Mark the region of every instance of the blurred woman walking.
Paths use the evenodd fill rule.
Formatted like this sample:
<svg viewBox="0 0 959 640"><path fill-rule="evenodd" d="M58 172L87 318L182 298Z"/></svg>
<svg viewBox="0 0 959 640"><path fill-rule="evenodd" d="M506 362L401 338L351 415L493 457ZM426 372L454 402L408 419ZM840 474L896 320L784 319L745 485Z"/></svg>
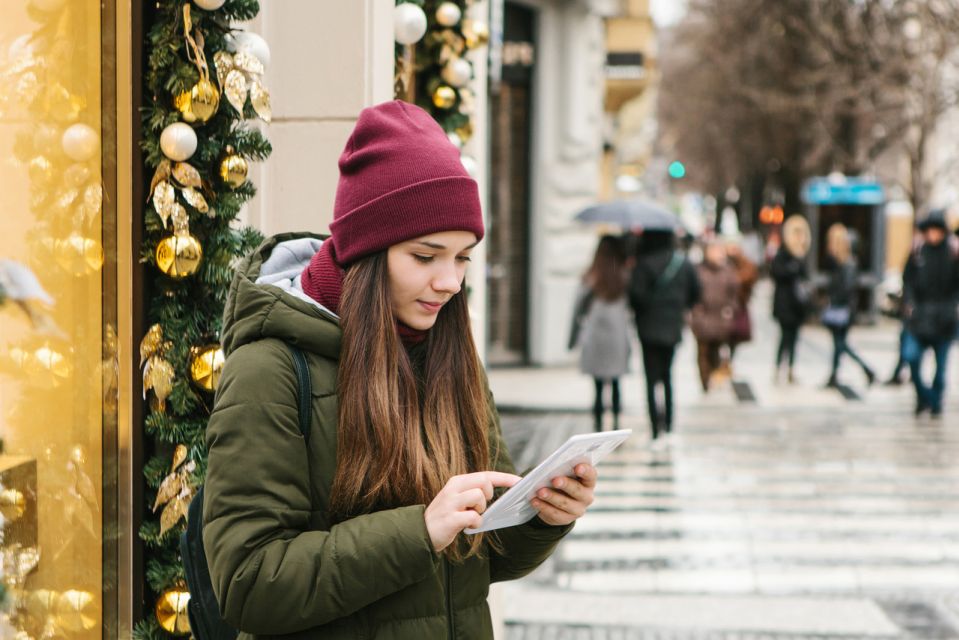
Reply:
<svg viewBox="0 0 959 640"><path fill-rule="evenodd" d="M810 299L808 275L805 259L809 249L811 236L808 224L802 216L794 215L788 218L783 226L783 243L772 260L770 272L775 285L773 307L773 315L780 325L781 337L777 353L774 379L778 382L784 363L788 368L787 380L791 383L795 382L794 370L795 352L801 325L805 319Z"/></svg>
<svg viewBox="0 0 959 640"><path fill-rule="evenodd" d="M838 223L831 226L827 232L827 261L829 276L827 291L829 302L821 317L821 322L831 331L834 347L831 372L826 387L835 387L839 385L837 377L839 365L843 354L847 354L861 367L870 386L875 380L875 374L862 358L852 349L848 342L848 333L854 319L855 313L858 269L852 253L850 235L847 228Z"/></svg>
<svg viewBox="0 0 959 640"><path fill-rule="evenodd" d="M605 408L604 396L607 383L611 389L612 427L618 429L621 410L621 400L619 378L627 372L630 353L630 341L629 334L631 321L625 293L628 277L624 245L618 237L608 235L601 238L591 265L583 277L577 300L570 348L578 345L582 348L580 362L581 371L593 377L595 389L593 410L595 431L602 431Z"/></svg>

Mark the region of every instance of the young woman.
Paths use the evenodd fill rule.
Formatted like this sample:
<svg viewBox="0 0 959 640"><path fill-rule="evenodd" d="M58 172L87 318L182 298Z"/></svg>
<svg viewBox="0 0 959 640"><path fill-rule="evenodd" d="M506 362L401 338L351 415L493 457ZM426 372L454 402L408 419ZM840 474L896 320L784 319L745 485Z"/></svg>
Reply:
<svg viewBox="0 0 959 640"><path fill-rule="evenodd" d="M861 367L869 385L875 381L875 375L873 371L848 343L848 333L855 316L857 284L857 268L851 250L851 241L848 230L844 225L838 223L831 226L827 232L827 261L829 276L827 291L829 302L821 317L822 322L831 331L834 347L831 371L826 387L837 387L839 383L837 377L842 354L847 354Z"/></svg>
<svg viewBox="0 0 959 640"><path fill-rule="evenodd" d="M340 159L340 174L329 240L306 234L284 234L268 240L242 265L233 283L224 318L223 346L228 355L207 434L209 461L204 508L204 541L214 589L224 618L241 630L241 638L493 638L486 598L490 582L521 577L541 563L591 502L597 473L588 465L578 465L575 477L557 478L532 501L539 515L528 523L488 534L466 535L463 529L478 526L494 489L518 482L501 436L498 420L471 335L463 282L471 252L484 233L476 183L465 173L457 152L439 126L423 110L399 101L364 109ZM298 425L296 374L287 342L306 352L312 381L310 438L305 442Z"/></svg>
<svg viewBox="0 0 959 640"><path fill-rule="evenodd" d="M580 368L582 372L594 377L595 397L593 410L595 431L603 431L604 393L607 382L611 388L612 428L618 428L621 409L619 378L627 372L630 356L630 314L626 300L627 271L625 249L622 241L615 236L607 235L601 238L589 270L584 274L577 301L575 325L578 329L578 339L570 341L581 346Z"/></svg>
<svg viewBox="0 0 959 640"><path fill-rule="evenodd" d="M733 326L739 300L739 281L733 268L728 261L725 247L718 240L711 240L705 244L703 260L697 268L697 273L700 285L700 300L692 309L690 327L697 341L697 360L703 392L708 392L711 379L723 363L722 348L731 342Z"/></svg>

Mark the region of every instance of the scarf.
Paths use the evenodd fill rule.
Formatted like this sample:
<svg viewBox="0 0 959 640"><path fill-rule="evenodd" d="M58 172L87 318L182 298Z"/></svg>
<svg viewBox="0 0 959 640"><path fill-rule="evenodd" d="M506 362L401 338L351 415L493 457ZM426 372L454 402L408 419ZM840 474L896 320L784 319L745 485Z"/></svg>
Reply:
<svg viewBox="0 0 959 640"><path fill-rule="evenodd" d="M320 249L313 257L302 273L301 284L304 293L334 313L338 313L339 306L342 293L342 285L345 272L336 260L332 242L328 240L323 242ZM396 324L398 333L404 345L408 346L422 343L428 337L428 330L416 330L396 320Z"/></svg>

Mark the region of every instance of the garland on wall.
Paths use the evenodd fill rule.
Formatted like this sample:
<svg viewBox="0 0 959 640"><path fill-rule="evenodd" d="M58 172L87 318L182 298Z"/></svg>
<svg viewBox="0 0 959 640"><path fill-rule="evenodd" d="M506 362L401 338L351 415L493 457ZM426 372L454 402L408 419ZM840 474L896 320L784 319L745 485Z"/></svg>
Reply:
<svg viewBox="0 0 959 640"><path fill-rule="evenodd" d="M473 79L473 66L466 57L469 51L485 46L489 40L489 28L486 22L477 18L473 0L396 0L394 11L395 64L394 97L417 104L429 112L448 134L451 142L461 149L472 138L475 109L475 95L469 85ZM476 164L474 159L464 155L462 161L471 174L475 174Z"/></svg>
<svg viewBox="0 0 959 640"><path fill-rule="evenodd" d="M259 35L230 26L233 22L252 20L259 12L258 0L159 0L146 42L145 101L142 111L144 161L150 181L143 218L144 232L141 260L146 266L148 331L140 345L144 395L149 397L149 412L144 424L150 457L144 468L149 511L139 533L145 544L147 594L154 611L135 627L135 638L157 640L190 635L186 609L189 597L178 552L178 542L190 501L203 480L206 467L204 433L224 358L218 342L224 304L236 259L252 251L262 239L257 231L232 225L243 203L255 195L254 186L247 180L248 162L266 159L272 148L263 135L244 121L255 119L271 121L270 97L263 78L270 57L269 46Z"/></svg>

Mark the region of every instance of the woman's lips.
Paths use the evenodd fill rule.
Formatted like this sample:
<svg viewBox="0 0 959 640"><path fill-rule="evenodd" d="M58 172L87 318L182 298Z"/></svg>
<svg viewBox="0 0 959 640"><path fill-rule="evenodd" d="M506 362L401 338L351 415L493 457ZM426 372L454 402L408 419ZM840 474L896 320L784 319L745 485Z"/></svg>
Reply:
<svg viewBox="0 0 959 640"><path fill-rule="evenodd" d="M416 300L427 313L437 313L442 307L444 303L432 303L420 300Z"/></svg>

